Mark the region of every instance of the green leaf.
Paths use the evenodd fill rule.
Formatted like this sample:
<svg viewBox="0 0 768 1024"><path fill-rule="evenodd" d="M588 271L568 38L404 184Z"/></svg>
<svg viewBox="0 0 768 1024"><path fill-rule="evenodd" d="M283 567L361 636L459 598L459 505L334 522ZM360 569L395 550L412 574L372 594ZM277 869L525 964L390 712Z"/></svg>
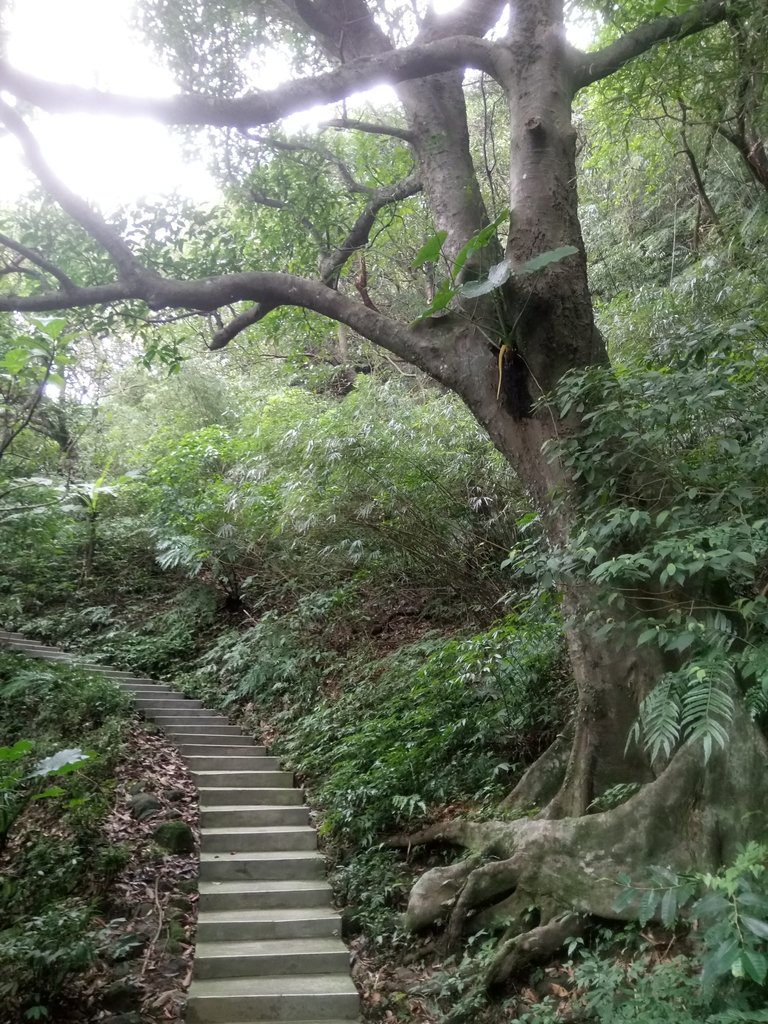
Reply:
<svg viewBox="0 0 768 1024"><path fill-rule="evenodd" d="M33 795L32 800L39 800L59 797L65 795L66 791L62 787L56 786L51 786L39 793Z"/></svg>
<svg viewBox="0 0 768 1024"><path fill-rule="evenodd" d="M467 299L476 298L489 293L494 290L496 286L491 283L488 279L475 282L469 282L461 286L460 293L462 297Z"/></svg>
<svg viewBox="0 0 768 1024"><path fill-rule="evenodd" d="M441 253L442 247L448 235L448 231L440 230L428 240L417 253L412 264L414 268L418 268L427 262L435 262Z"/></svg>
<svg viewBox="0 0 768 1024"><path fill-rule="evenodd" d="M457 255L452 270L452 274L455 279L470 255L486 246L503 222L508 219L510 211L506 208L496 217L494 221L469 239L462 248Z"/></svg>
<svg viewBox="0 0 768 1024"><path fill-rule="evenodd" d="M417 323L446 308L454 297L457 291L449 280L444 280L438 289L431 304L416 319L413 323Z"/></svg>
<svg viewBox="0 0 768 1024"><path fill-rule="evenodd" d="M735 900L741 906L746 906L754 908L764 914L768 915L768 896L759 893L748 891L740 893Z"/></svg>
<svg viewBox="0 0 768 1024"><path fill-rule="evenodd" d="M760 985L764 983L768 969L768 960L764 954L753 949L743 948L741 955L741 964L744 974Z"/></svg>
<svg viewBox="0 0 768 1024"><path fill-rule="evenodd" d="M624 888L616 899L613 905L613 908L616 913L621 913L631 906L637 900L637 891L631 888Z"/></svg>
<svg viewBox="0 0 768 1024"><path fill-rule="evenodd" d="M576 254L578 250L576 247L568 245L544 252L526 262L517 272L519 274L527 274L539 271L549 265L561 261L569 256Z"/></svg>
<svg viewBox="0 0 768 1024"><path fill-rule="evenodd" d="M741 919L746 928L759 938L768 939L768 922L744 915L742 915Z"/></svg>
<svg viewBox="0 0 768 1024"><path fill-rule="evenodd" d="M637 918L641 926L645 926L654 916L660 901L658 891L654 889L649 889L643 895L637 913Z"/></svg>
<svg viewBox="0 0 768 1024"><path fill-rule="evenodd" d="M660 914L663 925L668 928L672 926L676 920L678 907L677 892L675 888L669 888L665 892L661 902Z"/></svg>
<svg viewBox="0 0 768 1024"><path fill-rule="evenodd" d="M739 942L737 938L731 937L723 942L711 957L707 958L705 966L705 971L709 976L719 977L729 972L739 956L740 952Z"/></svg>
<svg viewBox="0 0 768 1024"><path fill-rule="evenodd" d="M0 747L0 761L15 762L23 758L33 747L32 742L27 740L20 740L10 747Z"/></svg>
<svg viewBox="0 0 768 1024"><path fill-rule="evenodd" d="M750 552L742 550L738 550L733 552L734 556L749 564L753 565L757 564L755 556Z"/></svg>
<svg viewBox="0 0 768 1024"><path fill-rule="evenodd" d="M727 899L719 893L712 892L708 893L695 903L691 910L691 915L694 919L699 920L703 918L715 918L727 911L730 905Z"/></svg>
<svg viewBox="0 0 768 1024"><path fill-rule="evenodd" d="M460 293L463 298L473 298L481 296L502 286L511 276L512 268L508 260L504 260L490 268L488 278L480 281L468 282L461 287Z"/></svg>

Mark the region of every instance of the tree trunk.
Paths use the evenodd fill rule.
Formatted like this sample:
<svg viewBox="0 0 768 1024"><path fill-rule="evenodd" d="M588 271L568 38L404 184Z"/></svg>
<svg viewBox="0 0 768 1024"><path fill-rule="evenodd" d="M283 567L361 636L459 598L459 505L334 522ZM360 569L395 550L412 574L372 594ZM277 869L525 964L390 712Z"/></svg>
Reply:
<svg viewBox="0 0 768 1024"><path fill-rule="evenodd" d="M414 887L407 917L412 928L435 924L449 913L448 940L457 941L468 919L484 928L497 917L514 922L485 980L500 980L536 955L546 955L567 933L558 922L567 911L570 934L578 932L585 914L616 917L617 875L626 871L642 886L652 865L662 864L678 871L717 869L740 842L761 830L767 747L764 739L740 708L731 726L732 743L704 766L701 748L687 744L664 766L652 765L643 749L626 743L641 702L665 670L661 657L614 636L599 640L587 625L598 596L591 587L562 587L567 641L578 698L568 736L559 739L504 803L507 808L539 804L538 817L514 822L448 822L393 843L452 842L473 851L473 859L427 873ZM539 507L547 536L554 545L566 542L575 524L568 511L577 501L553 504L552 493L575 491L561 465L541 451L546 442L578 429L577 420L561 421L543 399L567 371L607 363L606 351L594 320L577 208L575 136L571 123L572 85L560 3L517 5L508 46L497 57L497 72L509 98L512 146L510 172L511 231L506 256L515 267L542 252L574 245L579 253L532 275L512 279L500 304L464 303L462 323L439 320L425 328L424 367L443 383L457 391L515 469ZM631 782L641 786L636 796L613 810L588 814L593 800L611 786ZM513 355L514 401L496 399L498 348L504 343ZM449 230L458 214L433 191L429 193L438 226ZM526 932L523 911L534 905L540 912L539 927ZM428 86L408 94L420 105ZM473 195L466 190L467 212L477 208ZM461 168L454 163L454 196Z"/></svg>
<svg viewBox="0 0 768 1024"><path fill-rule="evenodd" d="M87 583L91 578L93 574L93 565L96 551L97 539L97 523L98 513L96 509L89 507L86 511L86 536L83 554L82 582Z"/></svg>

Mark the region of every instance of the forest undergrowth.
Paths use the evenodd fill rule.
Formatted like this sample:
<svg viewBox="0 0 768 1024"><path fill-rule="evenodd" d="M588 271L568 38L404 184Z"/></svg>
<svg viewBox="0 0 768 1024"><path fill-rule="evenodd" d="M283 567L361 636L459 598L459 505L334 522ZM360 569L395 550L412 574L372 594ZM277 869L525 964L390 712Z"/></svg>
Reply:
<svg viewBox="0 0 768 1024"><path fill-rule="evenodd" d="M407 927L409 892L423 874L464 863L449 842L408 847L401 839L459 819L483 828L520 814L504 810L504 798L566 726L574 695L566 664L559 603L547 592L538 520L513 482L465 421L446 419L445 399L427 392L415 406L396 389L364 381L353 400L319 399L298 418L293 394L279 394L241 431L208 426L149 439L148 472L125 455L100 508L90 576L83 578L81 554L91 525L78 509L63 517L59 506L20 524L33 548L6 547L5 624L114 665L172 681L267 741L306 786L330 869L368 1020L440 1022L459 1013L496 1024L501 1021L760 1021L764 938L727 931L704 944L691 938L685 893L721 897L736 915L744 892L762 929L765 851L758 845L727 880L659 876L656 901L634 924L577 927L563 955L515 974L488 998L485 982L504 937L505 918L478 910L461 950L449 947L439 926L416 935ZM692 520L690 508L656 517L656 535L636 516L648 554L683 529L708 529L701 504ZM634 398L638 375L623 378L622 424L647 440L648 405ZM170 927L174 986L186 971L190 950L183 913ZM702 420L694 399L705 391L681 363L680 380L649 376L661 397L690 382L690 422ZM700 452L670 463L669 487L688 488L685 472L700 473L710 445L706 431ZM702 987L701 968L724 947L740 956L741 974L716 966L709 990ZM177 997L153 983L139 1013L151 1021L158 999L172 1011ZM723 392L708 414L723 417L731 385L716 361L710 370ZM620 785L602 795L593 814L620 804L635 791ZM132 892L140 907L152 902L146 888L158 861L144 863L145 895ZM371 402L391 416L366 435ZM612 512L593 527L622 526ZM457 585L456 566L473 566ZM704 915L693 934L710 934Z"/></svg>
<svg viewBox="0 0 768 1024"><path fill-rule="evenodd" d="M158 733L141 723L127 700L109 680L79 670L33 662L19 655L0 654L0 773L0 1022L10 1024L37 1020L68 1024L139 1024L181 1020L194 950L197 862L194 850L197 825L197 797L189 774L177 751ZM173 822L174 843L157 830Z"/></svg>

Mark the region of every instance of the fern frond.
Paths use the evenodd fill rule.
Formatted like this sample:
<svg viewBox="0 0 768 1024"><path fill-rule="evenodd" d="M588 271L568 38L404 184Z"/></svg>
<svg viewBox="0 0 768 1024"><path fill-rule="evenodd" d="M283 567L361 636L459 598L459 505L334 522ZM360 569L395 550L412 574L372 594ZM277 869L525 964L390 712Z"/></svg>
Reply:
<svg viewBox="0 0 768 1024"><path fill-rule="evenodd" d="M709 760L714 744L724 748L728 738L727 727L732 719L734 704L730 691L733 684L733 668L726 660L719 660L691 665L686 670L688 684L681 697L682 707L681 723L686 737L703 743L705 762Z"/></svg>
<svg viewBox="0 0 768 1024"><path fill-rule="evenodd" d="M681 732L681 716L682 708L679 690L679 680L676 674L670 673L662 678L656 686L643 701L640 708L639 723L646 748L654 760L662 751L668 758L679 741Z"/></svg>

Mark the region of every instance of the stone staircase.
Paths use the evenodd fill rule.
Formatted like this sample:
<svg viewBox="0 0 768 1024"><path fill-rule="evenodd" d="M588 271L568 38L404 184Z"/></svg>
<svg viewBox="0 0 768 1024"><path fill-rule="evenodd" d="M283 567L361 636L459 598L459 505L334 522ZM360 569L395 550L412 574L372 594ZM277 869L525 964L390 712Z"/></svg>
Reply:
<svg viewBox="0 0 768 1024"><path fill-rule="evenodd" d="M139 712L162 728L178 747L197 783L200 798L201 836L197 945L186 1013L187 1024L262 1024L279 1022L340 1024L359 1020L359 996L350 976L348 951L340 939L340 918L333 909L323 861L301 792L293 787L292 775L223 716L202 707L200 701L187 699L165 684L83 660L60 650L0 629L0 646L28 656L64 662L105 675L133 695Z"/></svg>

